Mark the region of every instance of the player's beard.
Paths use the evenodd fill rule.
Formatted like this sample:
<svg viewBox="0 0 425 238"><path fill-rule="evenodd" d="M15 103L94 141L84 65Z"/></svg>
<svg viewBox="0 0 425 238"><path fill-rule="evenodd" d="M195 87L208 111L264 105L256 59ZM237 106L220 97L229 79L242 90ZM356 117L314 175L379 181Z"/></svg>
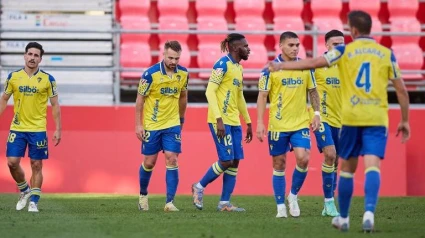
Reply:
<svg viewBox="0 0 425 238"><path fill-rule="evenodd" d="M175 70L175 69L177 65L178 64L174 65L170 64L165 64L166 67L170 70Z"/></svg>

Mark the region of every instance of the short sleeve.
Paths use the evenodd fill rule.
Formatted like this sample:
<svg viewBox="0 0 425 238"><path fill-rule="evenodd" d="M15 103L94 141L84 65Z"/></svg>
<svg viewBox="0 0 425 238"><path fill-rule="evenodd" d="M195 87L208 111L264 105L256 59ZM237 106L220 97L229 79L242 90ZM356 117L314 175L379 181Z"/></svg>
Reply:
<svg viewBox="0 0 425 238"><path fill-rule="evenodd" d="M145 96L149 95L150 89L152 85L153 81L151 73L149 71L145 71L142 76L139 83L138 89L138 93L143 96Z"/></svg>
<svg viewBox="0 0 425 238"><path fill-rule="evenodd" d="M315 72L312 68L310 71L309 69L307 88L310 89L316 88L317 84L316 86Z"/></svg>
<svg viewBox="0 0 425 238"><path fill-rule="evenodd" d="M259 86L258 84L259 91L269 91L271 86L270 73L271 72L266 69L264 69L261 73L259 80Z"/></svg>
<svg viewBox="0 0 425 238"><path fill-rule="evenodd" d="M345 49L345 45L339 45L335 47L333 47L335 48L327 52L324 56L329 66L335 65L340 60L344 53Z"/></svg>
<svg viewBox="0 0 425 238"><path fill-rule="evenodd" d="M389 75L389 79L399 79L401 78L401 74L400 69L395 56L393 52L391 50L390 64Z"/></svg>
<svg viewBox="0 0 425 238"><path fill-rule="evenodd" d="M11 95L13 92L13 88L10 82L10 81L12 77L12 73L10 73L7 78L5 82L4 89L4 93L8 95Z"/></svg>
<svg viewBox="0 0 425 238"><path fill-rule="evenodd" d="M189 74L188 72L184 83L182 89L182 91L186 91L188 87L189 75Z"/></svg>
<svg viewBox="0 0 425 238"><path fill-rule="evenodd" d="M49 83L48 96L50 97L54 97L58 95L56 82L55 78L51 75L49 73Z"/></svg>
<svg viewBox="0 0 425 238"><path fill-rule="evenodd" d="M209 79L209 82L215 83L219 85L220 85L223 79L225 74L227 71L227 64L225 60L221 59L214 64L213 69L211 75Z"/></svg>

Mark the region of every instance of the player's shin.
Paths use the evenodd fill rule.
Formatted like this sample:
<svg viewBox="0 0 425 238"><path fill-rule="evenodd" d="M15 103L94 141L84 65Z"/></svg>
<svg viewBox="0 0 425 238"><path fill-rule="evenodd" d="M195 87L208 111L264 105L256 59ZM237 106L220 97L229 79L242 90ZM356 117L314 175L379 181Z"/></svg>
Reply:
<svg viewBox="0 0 425 238"><path fill-rule="evenodd" d="M177 189L179 181L178 166L167 166L166 175L166 184L167 190L166 203L172 202L174 199Z"/></svg>
<svg viewBox="0 0 425 238"><path fill-rule="evenodd" d="M275 198L276 203L278 206L285 203L285 192L286 188L285 171L283 170L278 170L274 169L273 172L273 177L272 179L273 183L273 187Z"/></svg>
<svg viewBox="0 0 425 238"><path fill-rule="evenodd" d="M365 174L365 183L364 187L365 195L365 211L369 211L373 213L375 212L376 207L378 199L378 195L380 186L380 169L377 167L370 167L366 169Z"/></svg>
<svg viewBox="0 0 425 238"><path fill-rule="evenodd" d="M322 175L323 191L325 199L325 201L326 203L326 199L332 199L333 197L333 190L334 170L334 166L332 165L330 166L325 163L323 163L322 166Z"/></svg>
<svg viewBox="0 0 425 238"><path fill-rule="evenodd" d="M222 174L225 169L220 163L220 162L216 161L218 162L213 163L199 183L202 187L202 189L206 187L208 184L212 182L216 179Z"/></svg>
<svg viewBox="0 0 425 238"><path fill-rule="evenodd" d="M140 191L140 195L147 195L148 193L147 189L149 184L153 169L154 168L150 168L150 169L145 167L144 163L141 164L139 171L139 177Z"/></svg>
<svg viewBox="0 0 425 238"><path fill-rule="evenodd" d="M305 169L301 168L297 165L294 171L292 178L291 194L293 195L297 195L303 184L307 175L308 169L308 167L304 168Z"/></svg>
<svg viewBox="0 0 425 238"><path fill-rule="evenodd" d="M347 218L349 214L349 210L352 196L353 192L354 183L353 180L354 175L352 173L341 171L340 174L338 189L338 201L340 210L340 214L342 218Z"/></svg>
<svg viewBox="0 0 425 238"><path fill-rule="evenodd" d="M238 170L238 168L229 167L225 172L224 170L223 178L223 182L222 193L220 201L221 202L225 203L230 201L231 193L232 195L236 182L236 178Z"/></svg>

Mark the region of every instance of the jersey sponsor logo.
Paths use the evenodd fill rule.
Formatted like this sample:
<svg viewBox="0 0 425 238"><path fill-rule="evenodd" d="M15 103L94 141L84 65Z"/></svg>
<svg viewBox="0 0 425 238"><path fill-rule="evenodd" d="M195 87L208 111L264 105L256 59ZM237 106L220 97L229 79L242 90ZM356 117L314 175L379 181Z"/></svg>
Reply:
<svg viewBox="0 0 425 238"><path fill-rule="evenodd" d="M282 79L282 82L281 80L283 86L294 87L298 87L298 86L303 84L305 82L299 77L295 79L293 78L286 78Z"/></svg>
<svg viewBox="0 0 425 238"><path fill-rule="evenodd" d="M233 85L237 86L238 87L239 87L241 83L240 82L239 80L235 78L234 80L233 78Z"/></svg>
<svg viewBox="0 0 425 238"><path fill-rule="evenodd" d="M326 79L326 84L328 85L339 86L340 84L340 80L338 78L334 77L329 77L327 78Z"/></svg>
<svg viewBox="0 0 425 238"><path fill-rule="evenodd" d="M380 105L381 103L381 99L377 98L360 98L359 96L355 95L353 95L350 99L351 104L354 106L359 105L357 104L364 105Z"/></svg>
<svg viewBox="0 0 425 238"><path fill-rule="evenodd" d="M178 88L176 87L173 88L169 87L165 87L160 89L160 93L164 95L170 95L177 94L178 92Z"/></svg>
<svg viewBox="0 0 425 238"><path fill-rule="evenodd" d="M22 93L38 93L38 91L37 87L33 86L32 87L30 86L19 86L19 92Z"/></svg>
<svg viewBox="0 0 425 238"><path fill-rule="evenodd" d="M153 113L152 118L151 116L152 121L157 122L157 119L159 111L159 102L158 98L155 102L154 108L153 109Z"/></svg>
<svg viewBox="0 0 425 238"><path fill-rule="evenodd" d="M229 104L230 100L230 96L231 94L229 89L226 94L226 99L225 97L224 105L222 110L223 114L227 116L228 115L227 111Z"/></svg>

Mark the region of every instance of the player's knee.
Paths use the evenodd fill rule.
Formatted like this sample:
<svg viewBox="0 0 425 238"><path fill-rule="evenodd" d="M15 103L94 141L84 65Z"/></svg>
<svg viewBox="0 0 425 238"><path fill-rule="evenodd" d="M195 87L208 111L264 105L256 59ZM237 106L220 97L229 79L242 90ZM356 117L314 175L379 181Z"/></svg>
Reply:
<svg viewBox="0 0 425 238"><path fill-rule="evenodd" d="M144 168L149 169L153 169L155 167L156 161L153 161L145 160L143 163Z"/></svg>
<svg viewBox="0 0 425 238"><path fill-rule="evenodd" d="M309 161L309 156L307 155L300 158L297 158L297 166L303 169L306 169L308 167Z"/></svg>
<svg viewBox="0 0 425 238"><path fill-rule="evenodd" d="M278 156L273 158L273 168L277 170L285 170L286 168L286 160L284 156Z"/></svg>
<svg viewBox="0 0 425 238"><path fill-rule="evenodd" d="M19 167L19 162L15 161L8 161L8 166L10 170L17 170Z"/></svg>
<svg viewBox="0 0 425 238"><path fill-rule="evenodd" d="M324 151L325 161L325 163L329 165L333 165L337 159L336 158L336 153L335 151L327 150L328 151Z"/></svg>
<svg viewBox="0 0 425 238"><path fill-rule="evenodd" d="M228 160L230 161L220 161L221 166L225 169L226 169L232 166L233 164L233 160Z"/></svg>
<svg viewBox="0 0 425 238"><path fill-rule="evenodd" d="M236 168L238 168L239 162L239 160L233 160L231 167Z"/></svg>
<svg viewBox="0 0 425 238"><path fill-rule="evenodd" d="M32 159L31 164L32 171L41 171L42 169L42 161L40 160L33 160Z"/></svg>
<svg viewBox="0 0 425 238"><path fill-rule="evenodd" d="M178 157L170 157L172 158L168 158L166 161L166 165L169 166L173 166L173 167L177 166L178 163L176 162L178 161L177 158Z"/></svg>

